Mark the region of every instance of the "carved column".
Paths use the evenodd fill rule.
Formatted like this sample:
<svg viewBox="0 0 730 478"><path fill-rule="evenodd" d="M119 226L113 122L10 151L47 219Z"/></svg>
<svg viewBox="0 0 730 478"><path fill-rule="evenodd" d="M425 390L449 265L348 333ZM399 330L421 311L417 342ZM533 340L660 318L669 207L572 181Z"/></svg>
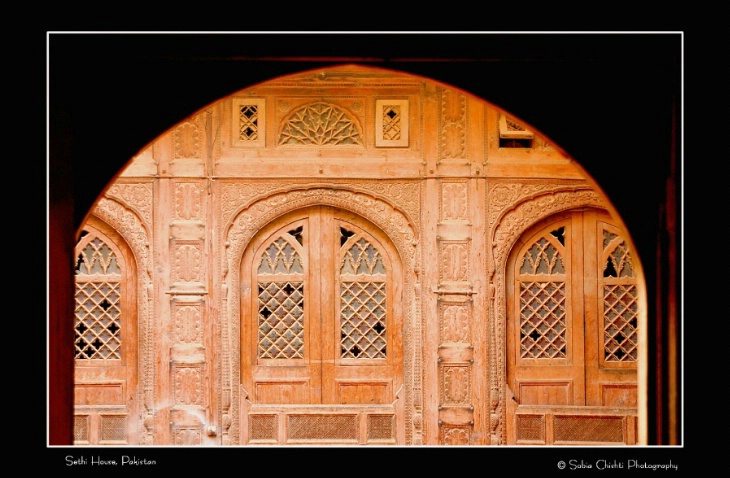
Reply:
<svg viewBox="0 0 730 478"><path fill-rule="evenodd" d="M469 184L467 179L439 179L439 220L437 234L439 268L438 272L437 309L439 328L438 358L439 408L439 443L450 445L470 445L474 424L474 407L472 400L474 350L472 334L473 299L473 277L475 273L470 255L472 234L469 218Z"/></svg>

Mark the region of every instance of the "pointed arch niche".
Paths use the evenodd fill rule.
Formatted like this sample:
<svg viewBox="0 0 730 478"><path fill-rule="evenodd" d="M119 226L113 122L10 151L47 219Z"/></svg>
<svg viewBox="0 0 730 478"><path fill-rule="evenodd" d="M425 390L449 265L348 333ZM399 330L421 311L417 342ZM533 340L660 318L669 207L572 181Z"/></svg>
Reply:
<svg viewBox="0 0 730 478"><path fill-rule="evenodd" d="M629 386L638 392L618 391L606 406L632 417L631 445L646 441L646 289L641 263L630 235L608 197L580 165L534 127L513 114L457 88L426 78L391 70L354 65L341 65L296 73L266 81L216 100L172 127L136 154L102 197L96 209L126 224L120 232L142 258L137 283L146 325L138 379L144 420L139 442L158 445L217 446L255 444L334 444L475 445L552 444L543 439L545 420L560 420L561 409L543 421L523 412L520 431L514 434L515 400L530 394L512 390L509 340L513 321L515 254L524 254L529 232L555 214L577 215L588 209L600 211L613 237L621 237L633 260L634 336L638 376ZM387 414L352 415L349 401L307 407L300 396L295 413L274 406L258 412L253 422L247 414L253 400L249 364L240 358L254 348L242 343L242 328L256 322L255 307L241 306L251 293L251 277L242 277L242 261L260 232L281 221L281 248L305 256L294 219L290 231L284 219L300 210L338 210L360 218L353 229L364 240L392 247L389 265L398 264L394 310L398 310L403 337L398 389L384 394L368 391L374 404L389 396L399 422L395 427ZM589 409L585 403L558 403L601 426L606 410L594 401ZM299 284L312 264L298 264L293 271L282 272L289 282ZM292 391L275 383L265 397L267 407ZM569 443L592 445L601 441L601 431L588 437L572 436ZM300 427L304 416L316 417L315 433L306 434ZM293 303L280 314L284 323L299 306ZM364 301L373 310L383 310L382 299ZM281 330L288 340L297 341L295 329ZM337 427L356 420L349 435ZM288 352L298 357L307 347ZM334 380L325 373L316 380ZM581 242L572 231L569 240ZM568 295L581 294L576 286Z"/></svg>

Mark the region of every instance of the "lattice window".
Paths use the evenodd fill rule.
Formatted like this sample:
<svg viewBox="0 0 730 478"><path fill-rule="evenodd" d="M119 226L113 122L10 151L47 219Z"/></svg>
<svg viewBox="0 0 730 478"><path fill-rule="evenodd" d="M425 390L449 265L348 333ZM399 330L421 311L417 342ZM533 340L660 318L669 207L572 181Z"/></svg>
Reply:
<svg viewBox="0 0 730 478"><path fill-rule="evenodd" d="M541 415L516 415L516 426L517 440L545 442L545 417Z"/></svg>
<svg viewBox="0 0 730 478"><path fill-rule="evenodd" d="M254 104L239 105L239 140L248 142L257 140L259 136L259 105Z"/></svg>
<svg viewBox="0 0 730 478"><path fill-rule="evenodd" d="M407 147L409 142L409 101L406 99L376 99L375 116L375 141L377 147Z"/></svg>
<svg viewBox="0 0 730 478"><path fill-rule="evenodd" d="M90 434L90 415L74 415L74 443L88 443Z"/></svg>
<svg viewBox="0 0 730 478"><path fill-rule="evenodd" d="M106 416L102 415L100 418L100 440L105 441L122 442L126 441L127 433L127 416L113 415Z"/></svg>
<svg viewBox="0 0 730 478"><path fill-rule="evenodd" d="M520 297L520 357L525 358L546 359L567 358L566 319L566 297L565 268L561 254L547 238L543 237L534 243L523 257L520 273L519 293ZM564 227L550 233L563 244L564 240ZM549 276L550 280L538 279Z"/></svg>
<svg viewBox="0 0 730 478"><path fill-rule="evenodd" d="M357 416L353 415L289 415L287 426L289 440L353 440L357 439L358 433L358 425Z"/></svg>
<svg viewBox="0 0 730 478"><path fill-rule="evenodd" d="M626 243L617 235L608 231L604 231L604 252L609 251L603 270L603 306L604 328L604 361L609 362L632 362L638 360L638 294L635 279L633 262Z"/></svg>
<svg viewBox="0 0 730 478"><path fill-rule="evenodd" d="M337 106L325 103L313 103L305 106L293 112L281 129L279 140L279 145L311 145L320 146L363 145L362 137L358 126L351 116Z"/></svg>
<svg viewBox="0 0 730 478"><path fill-rule="evenodd" d="M346 249L342 261L340 271L340 312L341 358L365 359L386 358L386 333L387 329L386 318L386 271L380 252L362 237L353 243L346 239L355 233L341 227L341 242Z"/></svg>
<svg viewBox="0 0 730 478"><path fill-rule="evenodd" d="M507 117L501 114L498 122L499 126L499 148L531 148L534 136L533 132L527 129L517 122L512 119Z"/></svg>
<svg viewBox="0 0 730 478"><path fill-rule="evenodd" d="M617 417L594 417L572 416L554 416L554 438L556 443L563 442L597 442L620 443L624 442L623 425L623 418Z"/></svg>
<svg viewBox="0 0 730 478"><path fill-rule="evenodd" d="M393 415L369 415L367 418L367 434L369 440L381 440L394 438L395 418Z"/></svg>
<svg viewBox="0 0 730 478"><path fill-rule="evenodd" d="M383 112L383 137L387 140L399 140L401 136L401 122L402 120L400 106L398 105L386 105Z"/></svg>
<svg viewBox="0 0 730 478"><path fill-rule="evenodd" d="M250 147L265 147L266 143L265 139L266 133L266 116L265 99L261 98L233 98L231 112L231 143L233 146Z"/></svg>
<svg viewBox="0 0 730 478"><path fill-rule="evenodd" d="M263 253L258 268L258 357L262 359L304 359L304 294L303 267L301 257L292 240L298 241L301 246L301 227L285 234L274 241Z"/></svg>
<svg viewBox="0 0 730 478"><path fill-rule="evenodd" d="M109 360L122 358L121 271L116 254L98 236L90 240L77 257L75 283L76 288L75 299L75 358L80 360L91 359Z"/></svg>

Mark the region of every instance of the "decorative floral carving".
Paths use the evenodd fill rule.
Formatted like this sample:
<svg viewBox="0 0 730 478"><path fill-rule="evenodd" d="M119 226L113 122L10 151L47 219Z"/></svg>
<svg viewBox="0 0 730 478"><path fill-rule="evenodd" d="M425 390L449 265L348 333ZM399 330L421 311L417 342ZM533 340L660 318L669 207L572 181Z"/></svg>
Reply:
<svg viewBox="0 0 730 478"><path fill-rule="evenodd" d="M173 250L174 254L173 282L181 281L184 282L201 282L201 252L200 250L201 244L195 243L176 243Z"/></svg>
<svg viewBox="0 0 730 478"><path fill-rule="evenodd" d="M456 342L469 343L469 305L463 304L443 304L441 311L442 333L442 343Z"/></svg>
<svg viewBox="0 0 730 478"><path fill-rule="evenodd" d="M174 305L173 309L174 323L174 327L173 331L175 340L180 343L193 343L202 341L202 305L198 303L194 304L179 303Z"/></svg>
<svg viewBox="0 0 730 478"><path fill-rule="evenodd" d="M453 445L458 446L469 445L470 441L470 433L468 429L463 427L444 427L442 435L442 445Z"/></svg>
<svg viewBox="0 0 730 478"><path fill-rule="evenodd" d="M279 135L278 145L307 145L322 146L363 145L361 129L357 121L339 106L321 102L306 105L292 112L282 126Z"/></svg>
<svg viewBox="0 0 730 478"><path fill-rule="evenodd" d="M107 197L116 199L133 211L139 216L147 229L151 229L153 208L153 187L151 182L140 182L130 183L118 181L109 188L106 194Z"/></svg>
<svg viewBox="0 0 730 478"><path fill-rule="evenodd" d="M441 100L441 124L440 128L441 142L441 158L464 158L466 147L466 99L463 95L451 90L443 90Z"/></svg>
<svg viewBox="0 0 730 478"><path fill-rule="evenodd" d="M201 367L197 366L187 366L183 367L174 367L174 399L176 404L183 405L202 405L203 399L202 385L203 380Z"/></svg>
<svg viewBox="0 0 730 478"><path fill-rule="evenodd" d="M197 120L183 122L173 131L174 159L183 158L197 158L201 156L201 136L200 127Z"/></svg>
<svg viewBox="0 0 730 478"><path fill-rule="evenodd" d="M469 270L469 261L468 244L465 242L448 242L444 241L439 244L441 261L440 270L440 281L464 281L468 280Z"/></svg>
<svg viewBox="0 0 730 478"><path fill-rule="evenodd" d="M175 186L175 218L186 220L200 219L202 198L202 194L200 184L196 182L185 181L187 182L177 182Z"/></svg>
<svg viewBox="0 0 730 478"><path fill-rule="evenodd" d="M460 220L464 221L468 219L468 196L467 183L464 181L455 182L442 182L441 189L441 220L445 221Z"/></svg>
<svg viewBox="0 0 730 478"><path fill-rule="evenodd" d="M469 377L469 367L465 366L444 366L443 371L443 386L445 403L458 404L468 403L470 382Z"/></svg>

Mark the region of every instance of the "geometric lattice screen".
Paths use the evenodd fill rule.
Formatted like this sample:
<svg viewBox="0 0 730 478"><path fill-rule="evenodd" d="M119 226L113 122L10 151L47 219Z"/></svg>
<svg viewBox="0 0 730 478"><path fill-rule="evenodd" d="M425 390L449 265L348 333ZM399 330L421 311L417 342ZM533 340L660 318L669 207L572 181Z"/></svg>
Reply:
<svg viewBox="0 0 730 478"><path fill-rule="evenodd" d="M304 289L302 260L292 244L291 238L301 242L301 228L290 232L276 239L263 253L258 271L258 357L262 359L304 359Z"/></svg>
<svg viewBox="0 0 730 478"><path fill-rule="evenodd" d="M76 266L75 287L75 359L98 359L105 360L122 358L121 339L121 272L115 253L101 240L95 237L78 255Z"/></svg>
<svg viewBox="0 0 730 478"><path fill-rule="evenodd" d="M519 276L520 320L520 357L534 359L567 358L566 323L566 276L562 257L553 244L544 237L534 243L523 257ZM551 232L561 243L563 239L563 228Z"/></svg>
<svg viewBox="0 0 730 478"><path fill-rule="evenodd" d="M604 265L602 274L604 333L604 361L609 362L632 362L638 360L638 332L637 328L638 306L637 287L632 259L625 242L615 234L604 230L604 252L610 252Z"/></svg>
<svg viewBox="0 0 730 478"><path fill-rule="evenodd" d="M340 318L341 358L370 359L386 358L386 272L381 255L369 242L361 238L349 247L344 254L340 270ZM341 242L343 246L354 233L341 227Z"/></svg>

